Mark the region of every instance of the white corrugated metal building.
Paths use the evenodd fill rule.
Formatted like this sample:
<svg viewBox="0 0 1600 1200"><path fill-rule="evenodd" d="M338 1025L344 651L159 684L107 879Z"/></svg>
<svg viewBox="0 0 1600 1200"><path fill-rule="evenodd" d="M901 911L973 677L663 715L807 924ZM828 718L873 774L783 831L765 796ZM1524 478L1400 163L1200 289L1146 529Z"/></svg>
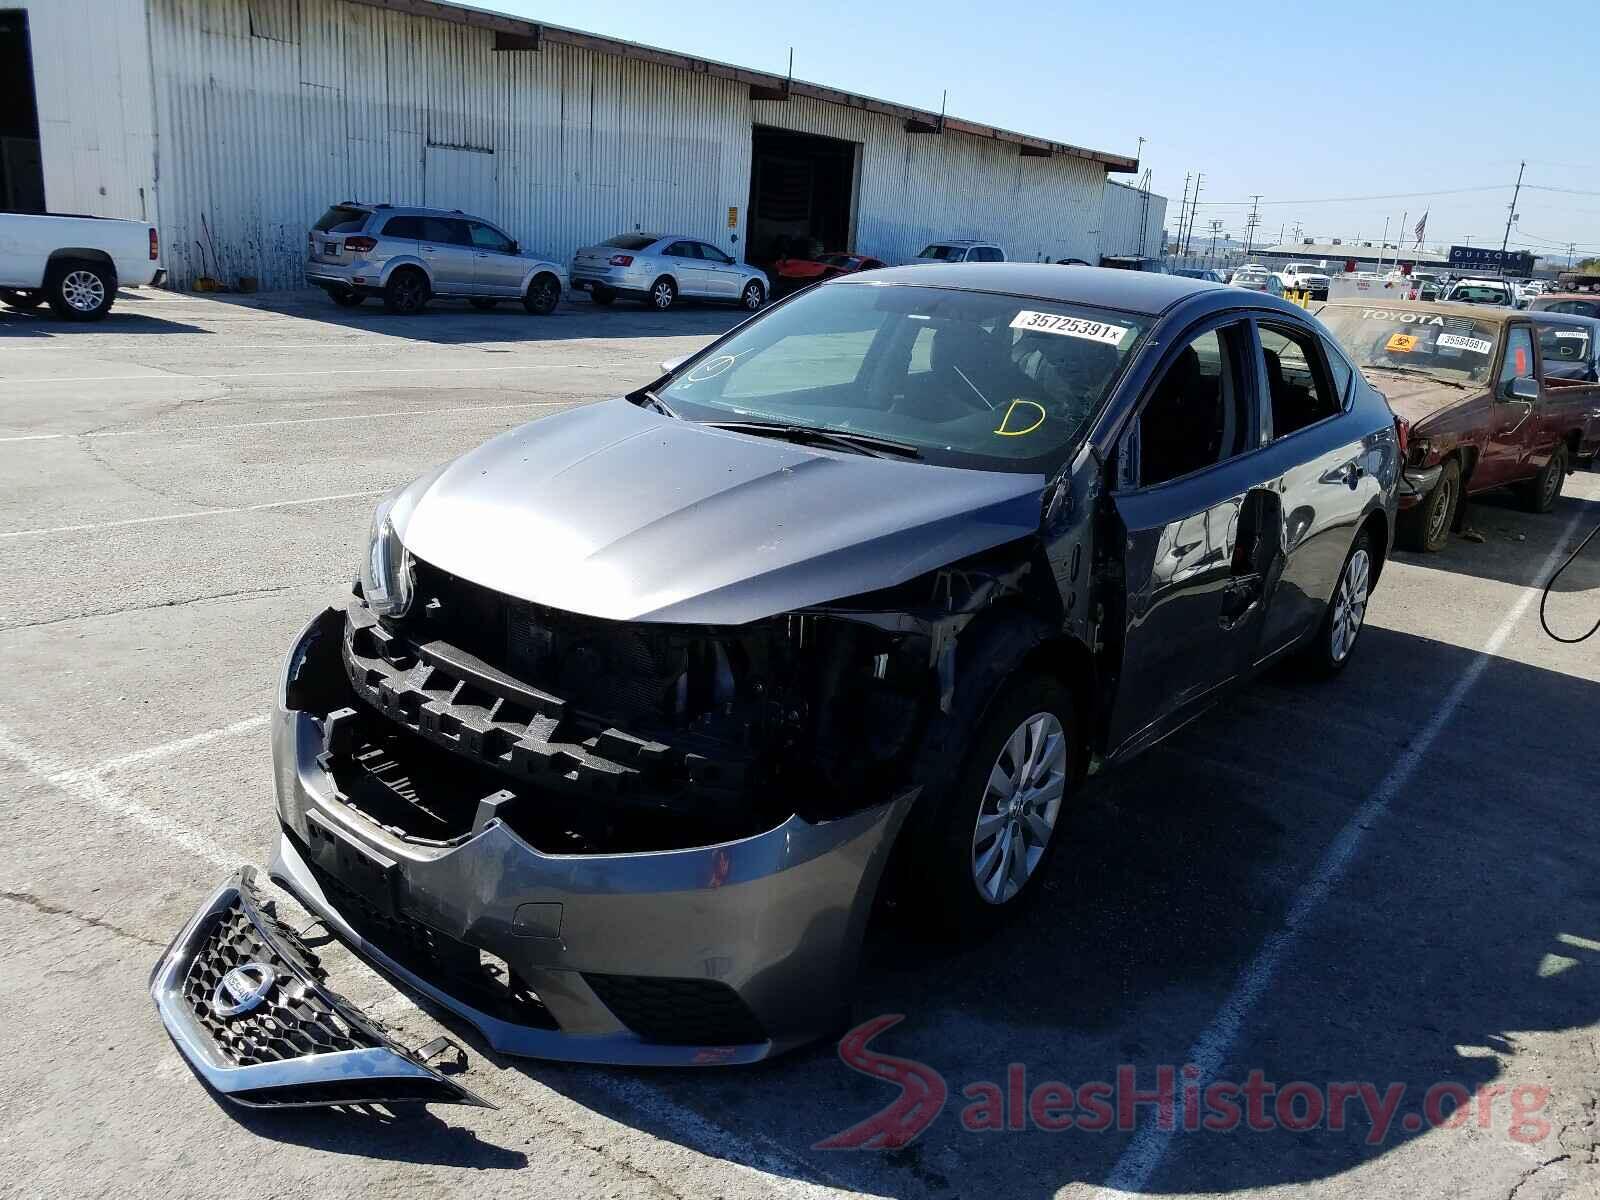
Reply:
<svg viewBox="0 0 1600 1200"><path fill-rule="evenodd" d="M172 283L254 276L264 288L300 284L307 228L331 202L350 199L459 208L491 218L532 248L565 262L575 248L627 230L681 231L758 261L791 235L899 261L936 238L992 239L1023 260L1129 254L1143 227L1161 229L1166 200L1107 182L1107 172L1132 172L1135 161L753 71L431 0L19 0L27 14L45 206L51 211L145 218L158 224Z"/></svg>

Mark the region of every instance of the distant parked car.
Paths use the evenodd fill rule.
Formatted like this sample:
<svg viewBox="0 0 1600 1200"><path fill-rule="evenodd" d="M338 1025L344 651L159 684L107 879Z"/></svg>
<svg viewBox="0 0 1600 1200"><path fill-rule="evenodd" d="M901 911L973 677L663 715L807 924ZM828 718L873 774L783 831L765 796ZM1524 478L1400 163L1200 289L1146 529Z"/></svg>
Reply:
<svg viewBox="0 0 1600 1200"><path fill-rule="evenodd" d="M530 314L547 315L556 308L564 287L564 273L557 263L525 254L517 241L491 222L461 212L346 201L330 207L308 233L307 282L324 290L341 307L358 307L368 296L379 296L390 313L415 313L436 297L462 297L483 310L502 300L520 300Z"/></svg>
<svg viewBox="0 0 1600 1200"><path fill-rule="evenodd" d="M1006 255L1002 248L991 243L966 240L949 241L930 243L916 256L909 260L910 263L932 263L951 264L965 262L1006 262Z"/></svg>
<svg viewBox="0 0 1600 1200"><path fill-rule="evenodd" d="M1322 268L1309 263L1289 263L1278 273L1281 282L1286 290L1309 291L1313 300L1327 300L1331 279L1328 273Z"/></svg>
<svg viewBox="0 0 1600 1200"><path fill-rule="evenodd" d="M886 264L880 259L846 252L827 252L811 258L797 257L783 257L773 264L776 290L781 293L791 292L814 283L836 278L842 275L884 268Z"/></svg>
<svg viewBox="0 0 1600 1200"><path fill-rule="evenodd" d="M658 310L670 309L679 298L733 303L751 311L761 308L772 290L765 272L737 261L713 245L679 234L627 233L576 251L570 270L573 288L586 291L597 305L609 305L619 296L636 299Z"/></svg>
<svg viewBox="0 0 1600 1200"><path fill-rule="evenodd" d="M1209 282L1223 283L1228 282L1223 272L1211 269L1191 268L1173 268L1166 273L1181 277L1201 280Z"/></svg>
<svg viewBox="0 0 1600 1200"><path fill-rule="evenodd" d="M25 313L47 302L59 317L86 322L101 319L110 312L118 286L142 286L156 283L162 274L157 228L146 223L113 219L35 214L0 213L0 302Z"/></svg>
<svg viewBox="0 0 1600 1200"><path fill-rule="evenodd" d="M1513 308L1517 307L1515 290L1509 282L1496 278L1468 278L1459 280L1450 287L1442 299L1453 303L1492 305Z"/></svg>
<svg viewBox="0 0 1600 1200"><path fill-rule="evenodd" d="M1235 271L1230 281L1232 286L1277 296L1281 296L1285 290L1281 277L1261 266L1246 266Z"/></svg>
<svg viewBox="0 0 1600 1200"><path fill-rule="evenodd" d="M1531 301L1529 306L1532 311L1559 313L1571 315L1600 318L1600 297L1592 294L1558 293L1546 293L1538 296Z"/></svg>

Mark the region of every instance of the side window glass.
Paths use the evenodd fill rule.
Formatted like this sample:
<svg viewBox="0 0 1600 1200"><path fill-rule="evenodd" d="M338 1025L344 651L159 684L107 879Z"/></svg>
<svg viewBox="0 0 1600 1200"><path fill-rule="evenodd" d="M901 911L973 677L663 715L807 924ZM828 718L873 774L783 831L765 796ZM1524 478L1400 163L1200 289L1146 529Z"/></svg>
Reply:
<svg viewBox="0 0 1600 1200"><path fill-rule="evenodd" d="M439 218L427 217L422 219L422 240L444 245L466 245L470 244L465 222Z"/></svg>
<svg viewBox="0 0 1600 1200"><path fill-rule="evenodd" d="M1513 379L1532 376L1534 372L1534 360L1532 339L1527 326L1517 326L1508 333L1505 356L1499 378L1499 394L1503 396L1507 386Z"/></svg>
<svg viewBox="0 0 1600 1200"><path fill-rule="evenodd" d="M669 246L665 252L666 256L685 258L699 258L692 243L684 242L677 242Z"/></svg>
<svg viewBox="0 0 1600 1200"><path fill-rule="evenodd" d="M1335 414L1342 406L1320 369L1314 338L1310 334L1284 327L1260 325L1259 335L1272 416L1272 431L1275 439L1287 436Z"/></svg>
<svg viewBox="0 0 1600 1200"><path fill-rule="evenodd" d="M401 216L390 218L386 223L383 230L383 236L404 239L417 239L421 237L421 223L418 218Z"/></svg>
<svg viewBox="0 0 1600 1200"><path fill-rule="evenodd" d="M477 248L503 254L511 254L511 242L497 230L480 222L473 222L469 225L471 242Z"/></svg>
<svg viewBox="0 0 1600 1200"><path fill-rule="evenodd" d="M1349 395L1354 370L1342 353L1325 338L1323 342L1324 356L1332 373L1337 401L1342 405Z"/></svg>
<svg viewBox="0 0 1600 1200"><path fill-rule="evenodd" d="M724 265L732 264L733 260L719 249L704 243L696 243L696 248L701 258L708 261Z"/></svg>
<svg viewBox="0 0 1600 1200"><path fill-rule="evenodd" d="M1243 332L1239 325L1203 333L1182 350L1156 383L1140 415L1138 426L1139 460L1137 478L1142 486L1158 484L1199 471L1241 453L1248 442L1247 404L1238 366Z"/></svg>

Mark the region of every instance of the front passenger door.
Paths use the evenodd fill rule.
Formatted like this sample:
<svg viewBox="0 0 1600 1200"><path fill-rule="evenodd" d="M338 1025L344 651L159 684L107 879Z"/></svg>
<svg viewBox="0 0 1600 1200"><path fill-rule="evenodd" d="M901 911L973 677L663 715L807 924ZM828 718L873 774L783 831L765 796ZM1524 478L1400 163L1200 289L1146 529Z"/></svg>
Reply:
<svg viewBox="0 0 1600 1200"><path fill-rule="evenodd" d="M1276 492L1257 487L1249 459L1260 438L1254 387L1253 342L1248 321L1235 318L1188 335L1171 350L1120 441L1113 504L1122 559L1124 607L1110 636L1121 638L1121 662L1108 733L1112 750L1134 748L1175 727L1216 689L1247 670L1254 660L1268 572L1276 559L1281 513Z"/></svg>
<svg viewBox="0 0 1600 1200"><path fill-rule="evenodd" d="M742 290L743 276L732 259L718 248L705 243L695 243L707 277L710 294L721 299L736 299Z"/></svg>
<svg viewBox="0 0 1600 1200"><path fill-rule="evenodd" d="M480 296L515 297L520 295L523 270L526 261L516 253L516 244L499 230L483 222L471 221L469 227L475 257L474 290Z"/></svg>

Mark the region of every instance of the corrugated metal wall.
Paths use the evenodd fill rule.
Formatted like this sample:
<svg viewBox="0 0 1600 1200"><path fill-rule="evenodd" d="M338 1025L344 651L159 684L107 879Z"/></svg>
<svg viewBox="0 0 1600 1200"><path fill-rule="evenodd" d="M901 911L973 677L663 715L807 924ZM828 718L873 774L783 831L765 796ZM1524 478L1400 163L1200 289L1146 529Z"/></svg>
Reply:
<svg viewBox="0 0 1600 1200"><path fill-rule="evenodd" d="M160 219L168 272L180 288L201 274L257 277L264 288L300 284L306 229L329 203L346 198L474 209L502 224L529 247L565 262L576 247L634 228L685 232L743 252L753 124L821 134L860 144L855 245L894 262L937 237L994 239L1015 259L1082 257L1124 251L1107 240L1102 166L1082 159L1022 157L1014 145L958 134L908 134L898 120L809 98L752 102L744 84L558 44L527 52L494 52L491 32L336 0L33 0L51 206L136 217L141 186L147 211ZM100 39L92 56L75 57L83 36ZM105 204L87 204L84 189L103 187ZM1152 202L1152 225L1159 230L1164 204ZM104 80L99 63L122 64Z"/></svg>
<svg viewBox="0 0 1600 1200"><path fill-rule="evenodd" d="M1137 189L1108 180L1104 189L1100 227L1100 255L1162 257L1165 244L1164 225L1167 199L1151 192L1147 211L1142 193ZM1141 236L1141 214L1145 217ZM1096 259L1085 256L1093 263Z"/></svg>
<svg viewBox="0 0 1600 1200"><path fill-rule="evenodd" d="M145 0L0 0L0 7L27 9L38 108L46 206L51 211L145 220L158 219L155 197L155 140Z"/></svg>

